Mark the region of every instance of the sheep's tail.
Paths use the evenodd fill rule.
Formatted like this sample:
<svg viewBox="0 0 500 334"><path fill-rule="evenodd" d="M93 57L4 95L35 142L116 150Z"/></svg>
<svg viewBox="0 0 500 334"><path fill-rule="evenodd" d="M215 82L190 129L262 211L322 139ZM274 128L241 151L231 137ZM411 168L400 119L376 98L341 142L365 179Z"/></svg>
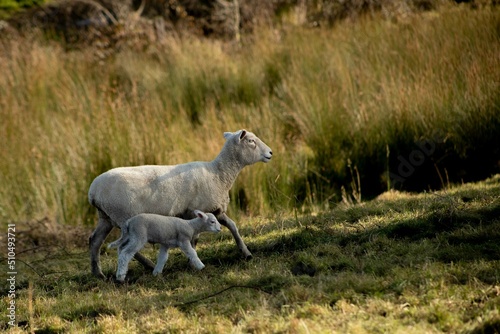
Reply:
<svg viewBox="0 0 500 334"><path fill-rule="evenodd" d="M123 244L127 241L129 237L128 232L128 222L127 222L122 226L121 230L121 234L120 238L109 244L108 245L107 247L108 249L117 248Z"/></svg>

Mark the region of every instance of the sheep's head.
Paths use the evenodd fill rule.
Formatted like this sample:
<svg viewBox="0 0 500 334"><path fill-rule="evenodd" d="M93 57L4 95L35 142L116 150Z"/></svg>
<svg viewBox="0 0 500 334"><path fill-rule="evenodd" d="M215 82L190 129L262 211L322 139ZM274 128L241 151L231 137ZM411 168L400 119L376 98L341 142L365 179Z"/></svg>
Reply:
<svg viewBox="0 0 500 334"><path fill-rule="evenodd" d="M238 153L238 157L244 165L249 165L260 161L266 163L270 161L272 157L272 150L261 140L257 136L251 132L244 130L240 130L233 133L229 132L225 132L224 135L227 141L232 141L235 146Z"/></svg>
<svg viewBox="0 0 500 334"><path fill-rule="evenodd" d="M205 213L199 210L194 210L194 214L199 218L202 219L205 224L206 229L205 230L205 231L210 232L215 232L217 233L221 231L221 225L216 218L212 213Z"/></svg>

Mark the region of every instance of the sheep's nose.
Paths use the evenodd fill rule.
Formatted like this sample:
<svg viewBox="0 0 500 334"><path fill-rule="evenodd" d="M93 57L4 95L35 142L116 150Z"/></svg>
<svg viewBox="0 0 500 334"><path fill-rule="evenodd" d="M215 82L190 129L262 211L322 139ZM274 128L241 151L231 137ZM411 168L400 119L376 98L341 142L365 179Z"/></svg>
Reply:
<svg viewBox="0 0 500 334"><path fill-rule="evenodd" d="M263 160L261 161L268 162L271 160L273 154L271 150L268 150L267 153L262 154L262 155Z"/></svg>

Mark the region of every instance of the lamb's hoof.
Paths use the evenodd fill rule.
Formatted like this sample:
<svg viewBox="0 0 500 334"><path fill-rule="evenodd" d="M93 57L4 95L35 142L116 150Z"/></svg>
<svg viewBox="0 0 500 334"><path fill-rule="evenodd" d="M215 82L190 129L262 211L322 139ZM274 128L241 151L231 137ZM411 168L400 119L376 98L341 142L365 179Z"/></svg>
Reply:
<svg viewBox="0 0 500 334"><path fill-rule="evenodd" d="M119 286L121 286L125 284L126 282L125 280L121 281L123 280L118 280L115 278L113 278L113 283Z"/></svg>
<svg viewBox="0 0 500 334"><path fill-rule="evenodd" d="M206 266L202 263L193 263L192 262L191 267L194 269L199 271L200 270L204 269L205 267Z"/></svg>
<svg viewBox="0 0 500 334"><path fill-rule="evenodd" d="M124 285L128 280L124 278L125 279L117 279L116 276L114 276L110 278L111 281L117 285Z"/></svg>
<svg viewBox="0 0 500 334"><path fill-rule="evenodd" d="M252 254L249 254L245 255L245 260L248 261L252 260L253 259L253 255Z"/></svg>

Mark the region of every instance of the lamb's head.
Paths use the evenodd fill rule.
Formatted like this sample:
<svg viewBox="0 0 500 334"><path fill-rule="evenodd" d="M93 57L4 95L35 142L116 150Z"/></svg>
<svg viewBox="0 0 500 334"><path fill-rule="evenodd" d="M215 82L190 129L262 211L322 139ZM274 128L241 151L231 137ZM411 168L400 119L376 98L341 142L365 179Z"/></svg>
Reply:
<svg viewBox="0 0 500 334"><path fill-rule="evenodd" d="M221 231L221 225L216 218L212 213L205 213L199 210L194 210L194 214L195 214L197 218L201 219L204 223L204 231L209 232L213 232L217 233Z"/></svg>
<svg viewBox="0 0 500 334"><path fill-rule="evenodd" d="M233 144L235 152L237 153L237 156L241 163L245 165L250 165L255 163L261 161L266 163L270 161L272 157L272 150L261 140L257 136L251 132L244 130L240 130L234 133L230 132L225 132L224 137L226 138L226 142Z"/></svg>

